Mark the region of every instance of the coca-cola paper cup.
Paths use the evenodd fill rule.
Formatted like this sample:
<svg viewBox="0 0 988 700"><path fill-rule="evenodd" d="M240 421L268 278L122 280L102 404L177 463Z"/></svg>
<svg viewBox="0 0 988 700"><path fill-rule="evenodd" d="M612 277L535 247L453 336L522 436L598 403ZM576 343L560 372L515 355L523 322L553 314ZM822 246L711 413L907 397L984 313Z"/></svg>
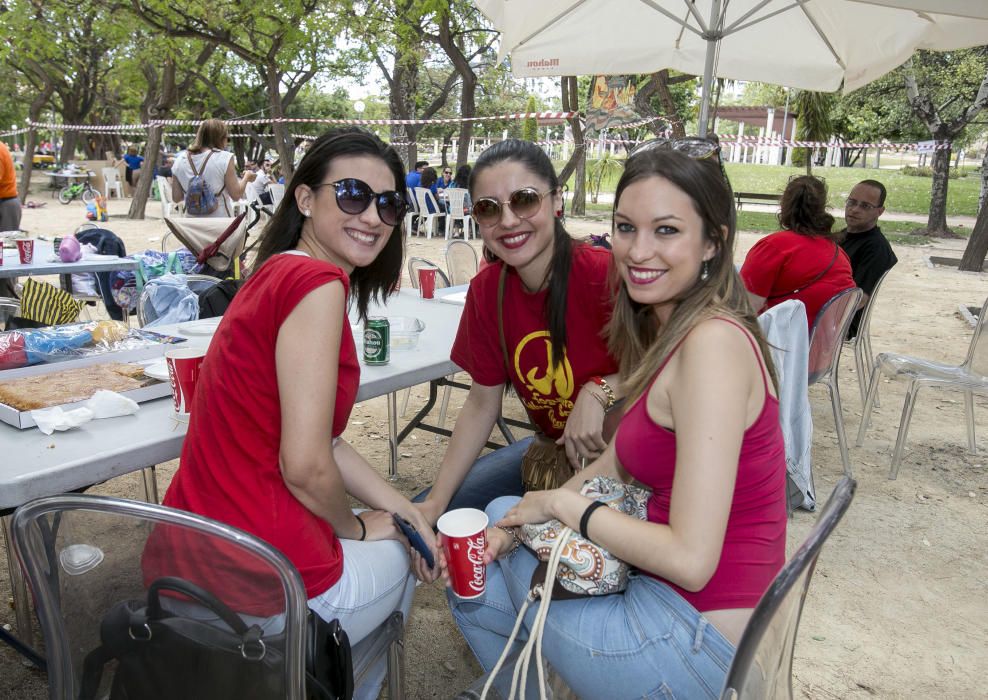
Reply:
<svg viewBox="0 0 988 700"><path fill-rule="evenodd" d="M423 267L418 269L419 286L421 298L430 299L434 298L434 294L436 285L436 276L437 268L433 267Z"/></svg>
<svg viewBox="0 0 988 700"><path fill-rule="evenodd" d="M34 240L30 239L17 239L16 242L19 258L21 264L30 264L33 262L34 246Z"/></svg>
<svg viewBox="0 0 988 700"><path fill-rule="evenodd" d="M469 508L451 510L440 517L437 524L448 567L453 593L462 598L474 598L484 594L486 583L486 569L483 559L486 546L486 528L488 524L488 517L482 510Z"/></svg>
<svg viewBox="0 0 988 700"><path fill-rule="evenodd" d="M165 356L172 392L173 399L176 412L181 415L189 415L194 394L205 352L205 348L183 348L166 351Z"/></svg>

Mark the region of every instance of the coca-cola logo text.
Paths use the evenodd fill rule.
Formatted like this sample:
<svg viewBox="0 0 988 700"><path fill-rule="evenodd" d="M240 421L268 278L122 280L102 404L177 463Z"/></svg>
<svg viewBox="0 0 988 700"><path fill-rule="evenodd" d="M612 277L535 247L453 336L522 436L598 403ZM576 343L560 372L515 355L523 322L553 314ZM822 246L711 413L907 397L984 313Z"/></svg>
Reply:
<svg viewBox="0 0 988 700"><path fill-rule="evenodd" d="M485 569L483 561L485 546L485 539L483 532L475 539L467 539L467 557L472 566L472 577L468 584L470 589L478 593L483 592L485 585Z"/></svg>

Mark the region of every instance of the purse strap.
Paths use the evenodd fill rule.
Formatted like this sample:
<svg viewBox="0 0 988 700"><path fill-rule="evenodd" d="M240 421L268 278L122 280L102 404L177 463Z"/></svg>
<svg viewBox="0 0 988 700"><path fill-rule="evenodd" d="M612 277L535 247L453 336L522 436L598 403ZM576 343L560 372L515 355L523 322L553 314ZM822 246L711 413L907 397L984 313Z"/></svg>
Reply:
<svg viewBox="0 0 988 700"><path fill-rule="evenodd" d="M834 254L829 264L815 277L811 281L804 285L788 292L767 297L767 300L772 300L793 295L798 293L804 290L818 281L834 266L839 254L839 247L837 243L834 243Z"/></svg>
<svg viewBox="0 0 988 700"><path fill-rule="evenodd" d="M529 606L536 597L540 598L540 603L531 627L530 634L517 659L507 700L518 698L527 698L526 689L528 671L533 653L535 654L538 676L540 700L546 700L545 690L546 682L542 651L542 645L544 629L553 594L554 583L562 555L569 538L573 533L572 528L564 527L552 548L548 562L545 581L533 587L522 606L501 656L489 675L482 690L480 700L486 700L488 693L511 651Z"/></svg>
<svg viewBox="0 0 988 700"><path fill-rule="evenodd" d="M164 611L161 605L160 592L166 590L176 592L194 600L212 611L238 635L243 635L247 633L249 628L239 615L238 615L210 592L193 583L177 577L161 577L152 582L148 590L148 605L147 612L149 620L156 620L165 616Z"/></svg>
<svg viewBox="0 0 988 700"><path fill-rule="evenodd" d="M497 317L499 337L499 341L505 366L508 382L511 382L511 365L507 349L505 331L504 333L503 304L504 292L506 284L508 266L503 261L498 283L497 298ZM540 424L535 421L525 401L520 399L521 403L531 424L536 427ZM542 432L537 427L536 432Z"/></svg>

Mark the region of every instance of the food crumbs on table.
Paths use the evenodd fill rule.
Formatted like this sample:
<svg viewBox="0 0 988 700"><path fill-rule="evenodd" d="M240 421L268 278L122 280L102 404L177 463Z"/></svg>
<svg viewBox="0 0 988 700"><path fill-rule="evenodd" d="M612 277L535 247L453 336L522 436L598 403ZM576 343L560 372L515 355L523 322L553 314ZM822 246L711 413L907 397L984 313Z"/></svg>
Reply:
<svg viewBox="0 0 988 700"><path fill-rule="evenodd" d="M50 443L47 447L47 449L54 449L55 447L55 443Z"/></svg>

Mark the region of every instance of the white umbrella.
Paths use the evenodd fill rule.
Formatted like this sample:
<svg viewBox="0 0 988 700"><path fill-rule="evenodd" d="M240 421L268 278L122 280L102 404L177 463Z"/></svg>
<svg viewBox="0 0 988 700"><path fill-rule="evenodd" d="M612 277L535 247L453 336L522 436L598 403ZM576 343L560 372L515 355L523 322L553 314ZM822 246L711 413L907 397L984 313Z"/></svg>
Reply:
<svg viewBox="0 0 988 700"><path fill-rule="evenodd" d="M511 71L517 77L648 73L667 68L704 76L699 127L701 135L705 133L713 77L764 82L817 91L855 90L904 63L918 49L950 50L988 43L988 2L984 0L473 0L501 34L500 59L511 54Z"/></svg>

